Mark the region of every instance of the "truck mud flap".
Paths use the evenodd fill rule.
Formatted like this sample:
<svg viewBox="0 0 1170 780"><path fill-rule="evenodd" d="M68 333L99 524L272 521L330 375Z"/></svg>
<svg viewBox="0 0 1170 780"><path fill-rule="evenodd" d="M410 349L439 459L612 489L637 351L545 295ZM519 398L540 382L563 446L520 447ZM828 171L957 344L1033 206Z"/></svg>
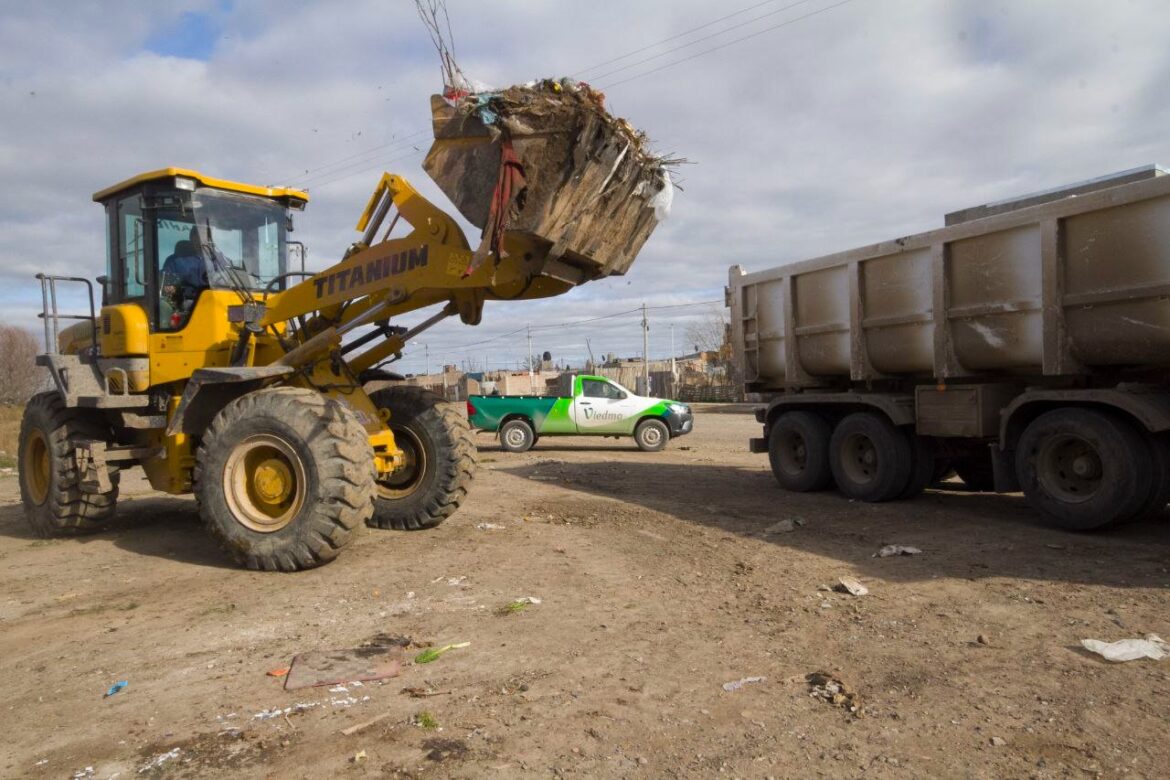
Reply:
<svg viewBox="0 0 1170 780"><path fill-rule="evenodd" d="M749 448L750 452L757 454L768 452L768 442L766 438L751 438L749 441Z"/></svg>

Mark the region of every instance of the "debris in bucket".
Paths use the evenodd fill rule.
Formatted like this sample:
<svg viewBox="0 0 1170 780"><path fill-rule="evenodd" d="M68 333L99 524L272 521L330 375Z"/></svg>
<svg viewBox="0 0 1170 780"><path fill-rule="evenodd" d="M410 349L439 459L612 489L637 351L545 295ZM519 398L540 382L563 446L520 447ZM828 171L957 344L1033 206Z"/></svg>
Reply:
<svg viewBox="0 0 1170 780"><path fill-rule="evenodd" d="M469 222L483 230L481 242L464 273L466 277L491 257L497 265L507 253L504 232L533 239L554 259L562 259L588 280L626 272L656 225L670 213L674 189L668 168L687 161L651 152L646 135L606 110L605 95L587 83L566 77L546 78L495 90L472 82L461 72L451 53L450 30L441 1L417 0L416 5L441 59L445 90L431 99L434 142L423 163L424 169Z"/></svg>
<svg viewBox="0 0 1170 780"><path fill-rule="evenodd" d="M415 656L414 663L419 664L431 663L444 654L452 650L464 648L469 646L471 642L461 642L463 643L450 644L437 648L427 648Z"/></svg>
<svg viewBox="0 0 1170 780"><path fill-rule="evenodd" d="M815 672L808 674L805 678L810 687L810 696L827 702L858 716L862 714L863 708L860 696L854 691L847 687L845 683L825 672Z"/></svg>
<svg viewBox="0 0 1170 780"><path fill-rule="evenodd" d="M735 692L747 685L759 683L766 681L766 677L758 676L740 678L739 680L727 682L722 685L723 690L727 692Z"/></svg>
<svg viewBox="0 0 1170 780"><path fill-rule="evenodd" d="M1155 634L1148 634L1143 638L1135 638L1125 639L1109 643L1093 639L1087 639L1081 640L1082 646L1087 650L1099 655L1112 662L1123 662L1144 659L1160 660L1170 657L1170 645Z"/></svg>
<svg viewBox="0 0 1170 780"><path fill-rule="evenodd" d="M922 550L916 547L900 545L888 545L881 548L873 557L878 557L882 558L907 555L915 555L922 554Z"/></svg>
<svg viewBox="0 0 1170 780"><path fill-rule="evenodd" d="M384 644L375 644L339 650L311 651L295 656L285 677L284 690L291 690L355 682L370 681L396 677L401 673L403 650L402 644L388 642Z"/></svg>
<svg viewBox="0 0 1170 780"><path fill-rule="evenodd" d="M868 588L862 584L856 579L849 577L843 577L838 579L838 584L833 587L835 591L849 594L855 596L862 596L870 594Z"/></svg>
<svg viewBox="0 0 1170 780"><path fill-rule="evenodd" d="M110 686L106 693L103 696L103 698L108 698L113 696L125 689L128 685L128 681L123 680L117 682Z"/></svg>

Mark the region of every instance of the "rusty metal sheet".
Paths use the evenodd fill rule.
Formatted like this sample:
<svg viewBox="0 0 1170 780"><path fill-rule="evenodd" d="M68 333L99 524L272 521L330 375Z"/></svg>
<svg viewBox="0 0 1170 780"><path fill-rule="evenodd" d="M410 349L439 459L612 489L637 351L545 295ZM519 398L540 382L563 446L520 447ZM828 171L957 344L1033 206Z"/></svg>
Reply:
<svg viewBox="0 0 1170 780"><path fill-rule="evenodd" d="M403 653L402 646L375 645L335 650L319 650L302 653L294 657L285 680L284 690L290 690L352 682L363 682L396 677L401 673Z"/></svg>

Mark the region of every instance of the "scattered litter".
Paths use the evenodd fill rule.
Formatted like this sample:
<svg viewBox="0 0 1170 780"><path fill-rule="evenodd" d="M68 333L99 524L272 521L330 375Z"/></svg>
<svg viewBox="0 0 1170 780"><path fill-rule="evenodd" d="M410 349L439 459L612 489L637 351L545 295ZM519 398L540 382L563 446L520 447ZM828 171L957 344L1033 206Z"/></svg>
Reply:
<svg viewBox="0 0 1170 780"><path fill-rule="evenodd" d="M35 763L34 766L40 766L44 765L48 763L48 758L43 758Z"/></svg>
<svg viewBox="0 0 1170 780"><path fill-rule="evenodd" d="M350 736L378 723L390 717L392 713L384 713L364 722L342 729L340 733L345 736Z"/></svg>
<svg viewBox="0 0 1170 780"><path fill-rule="evenodd" d="M354 754L350 759L350 763L359 763L367 758L367 752L363 749Z"/></svg>
<svg viewBox="0 0 1170 780"><path fill-rule="evenodd" d="M854 596L864 596L869 594L868 588L862 584L856 579L848 577L843 577L838 579L838 584L832 589L838 592L847 593Z"/></svg>
<svg viewBox="0 0 1170 780"><path fill-rule="evenodd" d="M122 680L124 681L119 681L112 685L103 696L103 698L108 698L113 696L125 689L128 685L128 681Z"/></svg>
<svg viewBox="0 0 1170 780"><path fill-rule="evenodd" d="M1068 545L1050 543L1045 545L1048 548L1058 550L1063 550L1068 549Z"/></svg>
<svg viewBox="0 0 1170 780"><path fill-rule="evenodd" d="M430 663L438 659L442 655L451 650L464 648L469 646L471 642L461 642L463 643L449 644L439 648L427 648L414 657L414 663L419 664L423 664Z"/></svg>
<svg viewBox="0 0 1170 780"><path fill-rule="evenodd" d="M1007 741L1003 738L998 736L992 736L989 741L992 746L1000 747L1006 745Z"/></svg>
<svg viewBox="0 0 1170 780"><path fill-rule="evenodd" d="M267 720L283 716L294 713L302 713L321 705L317 702L310 702L306 703L298 703L294 705L283 708L274 708L270 710L263 710L253 715L253 719L263 720Z"/></svg>
<svg viewBox="0 0 1170 780"><path fill-rule="evenodd" d="M886 545L882 549L872 557L878 557L882 558L906 555L915 555L922 554L922 550L916 547L900 545Z"/></svg>
<svg viewBox="0 0 1170 780"><path fill-rule="evenodd" d="M988 636L983 634L979 634L976 638L976 642L981 645L990 646L991 642Z"/></svg>
<svg viewBox="0 0 1170 780"><path fill-rule="evenodd" d="M138 769L138 773L142 774L152 770L160 768L165 763L178 757L182 749L177 747L167 752L160 754L154 757Z"/></svg>
<svg viewBox="0 0 1170 780"><path fill-rule="evenodd" d="M413 698L425 698L433 696L444 695L451 693L450 691L435 691L427 688L417 687L405 687L400 692L408 695Z"/></svg>
<svg viewBox="0 0 1170 780"><path fill-rule="evenodd" d="M805 678L810 687L810 696L822 700L856 715L860 716L863 708L859 695L840 680L825 672L815 672L808 674Z"/></svg>
<svg viewBox="0 0 1170 780"><path fill-rule="evenodd" d="M375 638L375 644L355 648L327 651L312 651L295 655L285 678L284 690L295 690L309 687L330 686L355 682L379 680L395 677L401 673L403 650L400 637L379 636Z"/></svg>
<svg viewBox="0 0 1170 780"><path fill-rule="evenodd" d="M92 766L88 766L83 769L75 771L72 776L73 780L81 780L85 778L91 778L95 777L95 771Z"/></svg>
<svg viewBox="0 0 1170 780"><path fill-rule="evenodd" d="M741 678L740 680L727 682L722 685L723 690L727 692L734 692L741 689L746 685L760 683L766 681L766 677L758 676Z"/></svg>
<svg viewBox="0 0 1170 780"><path fill-rule="evenodd" d="M283 667L270 670L265 674L271 677L282 677L287 675L290 671L290 667Z"/></svg>
<svg viewBox="0 0 1170 780"><path fill-rule="evenodd" d="M487 522L479 523L474 527L479 530L504 530L506 526L498 524Z"/></svg>
<svg viewBox="0 0 1170 780"><path fill-rule="evenodd" d="M784 519L765 529L764 534L771 535L793 532L796 527L795 521L792 519Z"/></svg>
<svg viewBox="0 0 1170 780"><path fill-rule="evenodd" d="M1086 639L1081 641L1082 646L1089 651L1097 654L1112 662L1123 662L1148 658L1154 660L1161 660L1170 656L1170 645L1164 641L1156 634L1147 634L1144 639L1132 638L1109 643L1093 639Z"/></svg>

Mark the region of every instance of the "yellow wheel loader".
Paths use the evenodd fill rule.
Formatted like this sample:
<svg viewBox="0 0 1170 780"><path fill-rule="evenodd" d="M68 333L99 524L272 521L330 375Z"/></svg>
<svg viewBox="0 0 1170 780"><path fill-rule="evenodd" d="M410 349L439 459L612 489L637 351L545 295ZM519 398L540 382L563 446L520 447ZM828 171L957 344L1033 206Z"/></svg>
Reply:
<svg viewBox="0 0 1170 780"><path fill-rule="evenodd" d="M317 566L334 559L362 526L417 530L437 525L459 508L475 475L476 453L466 420L434 393L402 384L382 366L400 356L408 341L448 316L477 325L487 299L527 299L560 294L599 273L533 237L509 232L494 255L478 266L460 226L398 176L383 174L357 226L362 235L340 262L319 273L303 271L304 248L290 239L294 213L303 210L309 197L299 190L255 186L213 178L191 170L170 168L137 176L93 195L106 211L109 260L97 308L92 284L84 278L41 275L46 351L37 361L50 373L54 389L34 397L25 410L19 456L21 494L28 519L38 534L82 533L99 529L115 514L121 470L141 465L154 489L173 494L195 493L204 523L232 559L251 569L290 571ZM58 311L58 287L69 282L89 287L89 313L71 316ZM391 325L391 319L431 306L436 312L408 326ZM299 253L301 269L289 267ZM81 321L64 328L68 316Z"/></svg>

